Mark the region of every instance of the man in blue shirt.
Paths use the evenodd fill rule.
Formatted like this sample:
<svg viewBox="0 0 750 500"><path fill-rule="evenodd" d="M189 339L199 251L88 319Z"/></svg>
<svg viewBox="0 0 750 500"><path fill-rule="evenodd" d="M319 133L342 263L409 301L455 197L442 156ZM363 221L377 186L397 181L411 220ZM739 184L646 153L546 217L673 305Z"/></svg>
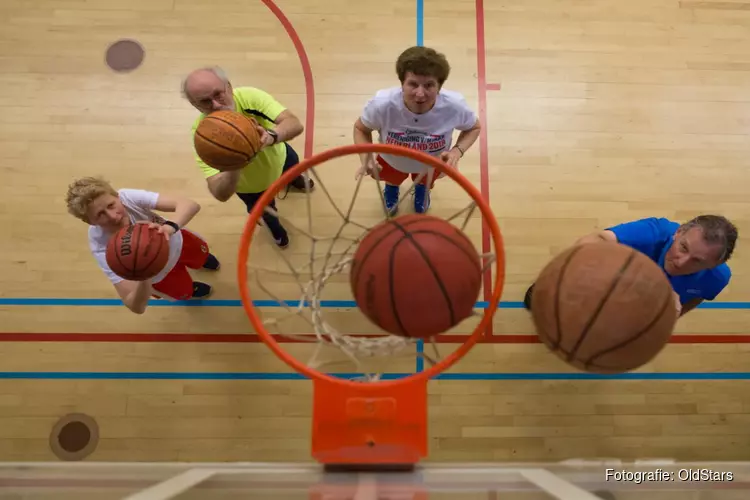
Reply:
<svg viewBox="0 0 750 500"><path fill-rule="evenodd" d="M619 242L645 254L663 269L674 290L680 305L680 315L684 315L705 300L714 300L729 282L731 277L731 271L726 263L732 255L738 235L737 228L724 217L715 215L701 215L681 225L664 218L647 218L614 226L579 239L575 244L582 244L609 241ZM527 290L524 300L524 307L530 311L533 285Z"/></svg>

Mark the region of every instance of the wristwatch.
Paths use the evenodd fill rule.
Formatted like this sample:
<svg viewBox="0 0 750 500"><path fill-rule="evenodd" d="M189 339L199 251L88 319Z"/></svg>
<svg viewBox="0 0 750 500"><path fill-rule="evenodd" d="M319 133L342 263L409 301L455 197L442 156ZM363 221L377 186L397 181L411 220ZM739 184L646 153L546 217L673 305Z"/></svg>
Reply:
<svg viewBox="0 0 750 500"><path fill-rule="evenodd" d="M167 220L163 224L171 227L176 231L174 232L178 232L180 229L179 225L174 222Z"/></svg>
<svg viewBox="0 0 750 500"><path fill-rule="evenodd" d="M275 130L267 129L267 133L273 138L273 143L271 144L275 144L277 143L279 138L277 132L273 131Z"/></svg>

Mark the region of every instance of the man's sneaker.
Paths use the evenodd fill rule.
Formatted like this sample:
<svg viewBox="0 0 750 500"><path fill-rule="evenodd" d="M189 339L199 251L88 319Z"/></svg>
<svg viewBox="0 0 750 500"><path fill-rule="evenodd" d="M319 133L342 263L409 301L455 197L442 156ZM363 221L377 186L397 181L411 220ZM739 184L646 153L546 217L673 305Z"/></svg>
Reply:
<svg viewBox="0 0 750 500"><path fill-rule="evenodd" d="M281 238L275 239L275 243L279 248L284 249L288 247L289 243L289 239L288 234L285 233Z"/></svg>
<svg viewBox="0 0 750 500"><path fill-rule="evenodd" d="M220 268L220 263L216 257L212 254L209 253L209 254L206 261L202 267L204 269L215 271L219 270Z"/></svg>
<svg viewBox="0 0 750 500"><path fill-rule="evenodd" d="M287 188L291 187L303 192L306 190L306 185L305 180L303 175L300 175L288 184ZM313 191L315 184L313 178L308 178L309 187L310 191Z"/></svg>
<svg viewBox="0 0 750 500"><path fill-rule="evenodd" d="M424 184L417 184L414 189L414 209L416 213L425 213L429 209L430 203L430 193Z"/></svg>
<svg viewBox="0 0 750 500"><path fill-rule="evenodd" d="M384 191L384 198L386 210L391 214L395 214L397 211L397 206L399 198L399 186L386 184Z"/></svg>
<svg viewBox="0 0 750 500"><path fill-rule="evenodd" d="M534 285L533 283L527 290L523 301L524 307L527 310L531 311L531 298L533 293Z"/></svg>
<svg viewBox="0 0 750 500"><path fill-rule="evenodd" d="M211 286L205 283L201 282L193 281L193 292L192 299L202 299L207 298L211 294L213 290Z"/></svg>

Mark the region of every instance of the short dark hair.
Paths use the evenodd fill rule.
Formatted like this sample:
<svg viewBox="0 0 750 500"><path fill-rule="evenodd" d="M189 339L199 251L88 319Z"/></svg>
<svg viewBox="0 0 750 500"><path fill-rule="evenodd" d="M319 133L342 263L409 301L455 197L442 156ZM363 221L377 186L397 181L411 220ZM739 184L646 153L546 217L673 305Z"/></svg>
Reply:
<svg viewBox="0 0 750 500"><path fill-rule="evenodd" d="M440 87L446 81L450 73L450 66L445 56L433 49L421 46L414 46L405 50L398 58L396 64L396 70L399 80L403 85L407 73L410 72L416 75L436 78Z"/></svg>
<svg viewBox="0 0 750 500"><path fill-rule="evenodd" d="M718 215L700 215L681 225L679 229L684 232L692 228L699 227L702 229L703 237L704 241L712 245L721 245L722 251L719 259L721 263L728 261L733 253L738 235L738 231L735 225L726 218Z"/></svg>

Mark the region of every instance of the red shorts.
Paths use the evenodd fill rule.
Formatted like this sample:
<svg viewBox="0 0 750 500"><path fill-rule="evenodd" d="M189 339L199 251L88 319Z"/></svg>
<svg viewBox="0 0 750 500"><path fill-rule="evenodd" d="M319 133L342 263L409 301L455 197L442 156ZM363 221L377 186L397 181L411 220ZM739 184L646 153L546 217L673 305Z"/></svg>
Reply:
<svg viewBox="0 0 750 500"><path fill-rule="evenodd" d="M376 158L377 163L382 167L379 174L379 178L389 184L400 186L403 182L405 180L411 175L412 180L415 180L420 174L415 173L409 174L398 170L394 168L389 164L379 155ZM432 189L437 178L438 174L434 173L429 189ZM424 175L419 184L426 184L429 176L428 175Z"/></svg>
<svg viewBox="0 0 750 500"><path fill-rule="evenodd" d="M187 269L200 269L205 263L209 254L208 244L198 236L182 228L183 243L179 259L172 270L159 282L152 285L155 290L165 295L177 300L187 300L191 298L193 294L193 280Z"/></svg>

